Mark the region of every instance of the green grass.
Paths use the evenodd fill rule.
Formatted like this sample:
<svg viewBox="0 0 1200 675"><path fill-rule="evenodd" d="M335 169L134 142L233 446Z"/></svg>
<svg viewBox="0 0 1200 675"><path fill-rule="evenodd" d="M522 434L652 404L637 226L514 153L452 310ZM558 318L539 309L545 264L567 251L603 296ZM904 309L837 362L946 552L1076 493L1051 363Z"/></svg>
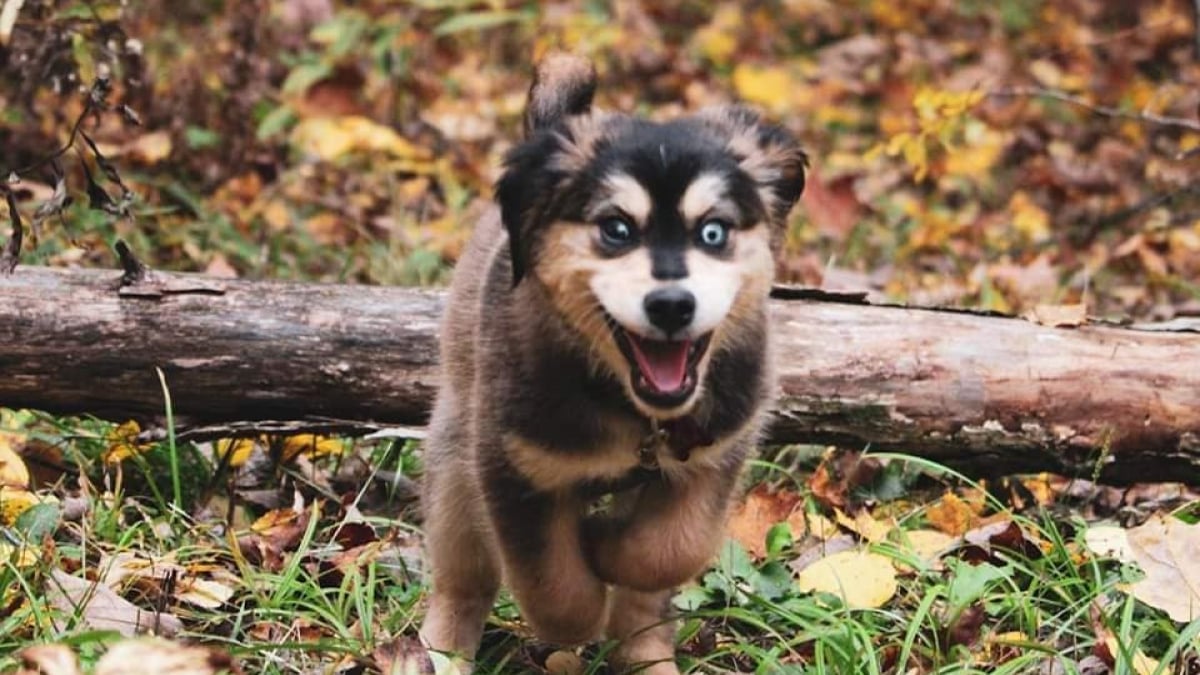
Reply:
<svg viewBox="0 0 1200 675"><path fill-rule="evenodd" d="M299 466L269 466L266 474L307 495L302 510L310 519L272 563L249 559L236 543L260 509L230 503L211 448L166 439L116 467L102 463L113 425L93 420L58 419L23 412L8 417L29 437L62 450L65 469L55 490L64 496L77 491L92 504L83 520L57 523L45 540L23 538L22 523L0 529L3 540L31 547L37 562L18 565L17 554L0 563L0 589L7 589L0 617L0 673L17 668L19 649L38 643L67 643L88 663L94 662L118 636L89 628L77 614L53 608L44 591L51 570L103 574L99 561L122 551L173 561L193 576L219 580L233 591L229 601L210 608L180 602L155 583L125 583L119 590L143 609L164 608L183 619L185 639L221 647L236 656L246 672L273 674L314 672L352 663L398 636L415 636L426 590L410 505L380 500L369 483L340 502L364 506L369 512L345 509L327 498L320 479L355 461L397 472L395 482L419 479L419 448L412 442L353 443L348 454ZM1068 674L1096 650L1100 626L1118 638L1116 673L1132 673L1135 651L1163 659L1162 674L1172 673L1170 661L1194 657L1200 622L1180 626L1119 591L1119 585L1138 578L1133 568L1085 554L1081 543L1084 521L1060 509L1014 516L1024 532L1043 544L1037 556L996 549L986 562L971 564L951 554L930 565L888 540L870 548L908 567L892 600L875 610L846 608L837 595L800 593L787 564L814 543L777 525L768 536L766 559L754 560L731 539L710 571L676 597L680 618L680 662L687 673L851 673L1030 673L1056 659ZM478 673L535 673L550 649L530 640L511 601L502 595L487 628ZM927 527L917 480L962 484L951 472L923 460L889 456L909 478L893 513L905 531ZM379 546L334 575L331 564L340 550L338 532L354 521L366 522L380 535ZM804 451L754 463L749 477L793 488L804 485ZM600 658L611 645L594 645L582 650L590 672L604 673ZM949 639L973 615L979 624L965 643Z"/></svg>

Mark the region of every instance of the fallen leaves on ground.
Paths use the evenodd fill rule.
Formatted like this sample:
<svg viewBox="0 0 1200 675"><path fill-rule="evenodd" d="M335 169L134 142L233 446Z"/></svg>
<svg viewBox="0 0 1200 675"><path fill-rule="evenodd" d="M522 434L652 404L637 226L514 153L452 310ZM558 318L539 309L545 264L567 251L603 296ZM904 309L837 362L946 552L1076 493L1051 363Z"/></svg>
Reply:
<svg viewBox="0 0 1200 675"><path fill-rule="evenodd" d="M237 539L238 547L244 557L252 563L273 571L281 569L285 562L287 554L291 553L300 541L309 525L311 513L301 505L292 508L271 510L251 524L250 532Z"/></svg>
<svg viewBox="0 0 1200 675"><path fill-rule="evenodd" d="M797 493L780 490L773 490L767 485L761 484L754 487L730 516L727 526L728 533L755 557L762 558L767 554L767 537L772 528L780 523L787 522L790 526L792 538L802 536L806 530L801 505L801 498Z"/></svg>
<svg viewBox="0 0 1200 675"><path fill-rule="evenodd" d="M1175 518L1160 515L1152 518L1142 525L1128 530L1128 544L1133 558L1147 577L1131 585L1130 592L1139 600L1164 611L1176 622L1189 622L1200 618L1200 523L1189 524Z"/></svg>
<svg viewBox="0 0 1200 675"><path fill-rule="evenodd" d="M141 638L117 642L100 658L92 672L97 675L239 675L243 672L229 654L214 648L195 646L153 638ZM19 655L23 668L15 675L83 675L78 658L68 646L59 644L48 644L25 648Z"/></svg>
<svg viewBox="0 0 1200 675"><path fill-rule="evenodd" d="M882 555L861 550L851 550L833 554L819 560L800 571L797 577L797 583L801 591L829 593L841 597L849 608L880 608L895 595L898 587L896 571L890 559Z"/></svg>
<svg viewBox="0 0 1200 675"><path fill-rule="evenodd" d="M87 580L60 570L52 570L47 582L46 597L52 606L63 614L55 621L63 631L71 618L75 619L92 630L114 630L127 638L140 633L153 633L164 636L171 636L182 630L182 622L173 614L148 610L127 601L102 582Z"/></svg>

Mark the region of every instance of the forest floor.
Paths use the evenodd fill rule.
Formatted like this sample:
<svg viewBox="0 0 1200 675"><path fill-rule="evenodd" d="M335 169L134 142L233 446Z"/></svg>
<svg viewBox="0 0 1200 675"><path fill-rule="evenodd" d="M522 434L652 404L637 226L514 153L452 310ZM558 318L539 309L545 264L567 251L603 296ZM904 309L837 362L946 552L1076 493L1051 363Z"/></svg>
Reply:
<svg viewBox="0 0 1200 675"><path fill-rule="evenodd" d="M827 0L509 3L460 0L253 0L219 3L0 0L0 171L7 178L0 241L17 211L28 228L22 250L0 252L1 264L117 267L112 245L122 239L150 266L230 277L409 285L444 285L518 130L532 59L550 48L569 48L597 60L600 106L664 117L733 99L750 102L803 139L813 166L777 269L779 280L912 303L1020 313L1051 304L1103 319L1163 320L1200 313L1200 37L1191 3L1087 0ZM414 640L426 595L415 490L422 459L419 441L295 436L194 443L139 442L136 422L77 418L0 407L0 673L416 673L426 666ZM767 447L753 463L719 560L679 594L681 666L696 673L1200 673L1200 493L1177 484L1114 486L1046 474L979 483L924 460L855 448ZM531 640L513 604L502 596L488 624L480 673L600 672L605 645L560 651ZM170 642L124 639L136 629L154 629Z"/></svg>

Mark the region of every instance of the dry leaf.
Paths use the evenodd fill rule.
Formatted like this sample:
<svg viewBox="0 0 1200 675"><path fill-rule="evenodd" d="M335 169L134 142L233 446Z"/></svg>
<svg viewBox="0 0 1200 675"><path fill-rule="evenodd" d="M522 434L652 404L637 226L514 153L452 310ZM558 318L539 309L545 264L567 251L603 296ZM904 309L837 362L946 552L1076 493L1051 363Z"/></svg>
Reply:
<svg viewBox="0 0 1200 675"><path fill-rule="evenodd" d="M1175 518L1155 516L1141 526L1128 530L1128 540L1133 556L1147 577L1132 585L1130 591L1139 600L1164 611L1176 622L1189 622L1200 618L1200 524L1188 524Z"/></svg>
<svg viewBox="0 0 1200 675"><path fill-rule="evenodd" d="M192 578L183 578L178 581L176 592L176 597L179 601L208 609L218 609L231 599L234 593L234 589L215 580Z"/></svg>
<svg viewBox="0 0 1200 675"><path fill-rule="evenodd" d="M53 570L46 588L46 596L51 605L69 617L78 617L83 624L95 630L113 630L128 638L145 631L170 636L182 630L182 624L178 618L168 613L157 613L143 609L126 600L102 583L88 581L59 570ZM56 623L61 631L64 627L60 619Z"/></svg>
<svg viewBox="0 0 1200 675"><path fill-rule="evenodd" d="M881 521L876 519L865 510L861 510L852 518L839 509L835 509L835 517L838 524L859 535L869 542L876 543L885 540L887 536L895 527L895 522L891 519Z"/></svg>
<svg viewBox="0 0 1200 675"><path fill-rule="evenodd" d="M155 638L122 641L115 645L99 660L94 675L216 675L220 673L242 673L229 654L210 647L186 645Z"/></svg>
<svg viewBox="0 0 1200 675"><path fill-rule="evenodd" d="M40 502L40 498L29 490L0 486L0 525L7 526L12 526L23 512Z"/></svg>
<svg viewBox="0 0 1200 675"><path fill-rule="evenodd" d="M960 539L935 530L915 530L911 531L902 531L898 533L896 544L899 549L908 553L928 565L936 562L941 554L949 549L949 548ZM901 571L912 571L907 566L896 564Z"/></svg>
<svg viewBox="0 0 1200 675"><path fill-rule="evenodd" d="M849 608L879 608L895 595L897 588L896 570L886 556L859 550L836 553L819 560L801 571L797 579L800 590L807 592L824 592L841 596Z"/></svg>
<svg viewBox="0 0 1200 675"><path fill-rule="evenodd" d="M224 439L216 441L213 446L215 455L222 461L232 468L239 468L245 465L255 448L255 440L251 438L242 438L238 439Z"/></svg>
<svg viewBox="0 0 1200 675"><path fill-rule="evenodd" d="M30 647L22 650L19 655L23 668L30 670L19 671L16 675L80 675L80 671L78 661L74 653L69 647L59 644L44 644Z"/></svg>
<svg viewBox="0 0 1200 675"><path fill-rule="evenodd" d="M393 129L361 116L317 117L304 119L293 129L290 138L291 144L302 152L326 161L332 161L355 153L382 153L398 159L413 160L409 170L414 173L429 173L433 168L430 151L413 144L401 136Z"/></svg>
<svg viewBox="0 0 1200 675"><path fill-rule="evenodd" d="M26 466L20 455L16 451L15 446L20 437L14 435L0 432L0 488L5 487L24 489L29 487L30 475Z"/></svg>
<svg viewBox="0 0 1200 675"><path fill-rule="evenodd" d="M932 526L949 535L960 536L964 534L978 521L979 509L973 504L965 501L954 492L948 492L936 503L928 507L925 514L927 519Z"/></svg>
<svg viewBox="0 0 1200 675"><path fill-rule="evenodd" d="M1127 530L1117 526L1107 525L1109 526L1090 526L1084 534L1084 541L1089 551L1100 557L1110 557L1125 563L1131 563L1136 562L1132 548L1129 543Z"/></svg>
<svg viewBox="0 0 1200 675"><path fill-rule="evenodd" d="M790 102L794 88L791 74L786 68L778 66L772 67L763 67L742 63L735 67L732 76L733 85L742 100L760 105L768 109L779 110L786 108Z"/></svg>
<svg viewBox="0 0 1200 675"><path fill-rule="evenodd" d="M1133 650L1129 660L1134 672L1138 675L1153 675L1159 672L1160 661L1146 656L1139 648L1127 646L1127 650ZM1115 635L1109 634L1104 639L1104 645L1112 659L1113 665L1120 661L1120 645Z"/></svg>
<svg viewBox="0 0 1200 675"><path fill-rule="evenodd" d="M28 568L38 564L41 559L39 549L28 545L19 546L0 540L0 566L7 564L14 566L20 569Z"/></svg>
<svg viewBox="0 0 1200 675"><path fill-rule="evenodd" d="M784 521L791 522L789 518L800 500L800 496L796 493L779 490L773 491L763 484L759 484L747 494L743 502L731 516L727 524L727 532L753 556L760 558L766 555L766 536L770 529L777 524ZM799 534L793 530L793 538Z"/></svg>
<svg viewBox="0 0 1200 675"><path fill-rule="evenodd" d="M274 571L282 568L284 561L284 554L293 550L303 536L309 522L310 512L301 507L301 511L293 508L272 510L262 516L252 524L250 533L238 538L239 551L253 564L260 564L266 568Z"/></svg>
<svg viewBox="0 0 1200 675"><path fill-rule="evenodd" d="M833 521L818 513L808 513L803 515L807 526L807 532L821 540L828 540L836 536L840 533L840 529Z"/></svg>
<svg viewBox="0 0 1200 675"><path fill-rule="evenodd" d="M136 421L130 420L120 425L108 433L106 439L108 443L108 447L103 456L103 462L111 464L117 464L131 457L143 454L152 446L137 441L138 437L141 432L140 426Z"/></svg>
<svg viewBox="0 0 1200 675"><path fill-rule="evenodd" d="M985 524L969 531L963 535L964 546L958 552L963 559L974 562L980 562L992 559L995 554L1002 551L1014 552L1027 558L1036 558L1041 556L1043 549L1041 541L1027 532L1014 521L1006 518Z"/></svg>
<svg viewBox="0 0 1200 675"><path fill-rule="evenodd" d="M128 551L123 551L111 555L102 554L98 568L104 571L100 581L112 588L116 588L127 579L134 578L161 581L172 575L179 577L185 573L185 568L167 557L155 558Z"/></svg>
<svg viewBox="0 0 1200 675"><path fill-rule="evenodd" d="M140 136L126 145L123 150L131 159L145 165L154 165L168 158L172 150L172 143L169 133L165 131L154 131Z"/></svg>
<svg viewBox="0 0 1200 675"><path fill-rule="evenodd" d="M303 453L310 458L316 458L343 454L345 445L341 440L324 436L309 434L301 434L285 438L281 454L284 463L294 460L299 454Z"/></svg>
<svg viewBox="0 0 1200 675"><path fill-rule="evenodd" d="M1087 322L1087 312L1085 304L1070 304L1060 305L1038 304L1029 312L1024 315L1026 319L1040 325L1055 327L1077 327Z"/></svg>

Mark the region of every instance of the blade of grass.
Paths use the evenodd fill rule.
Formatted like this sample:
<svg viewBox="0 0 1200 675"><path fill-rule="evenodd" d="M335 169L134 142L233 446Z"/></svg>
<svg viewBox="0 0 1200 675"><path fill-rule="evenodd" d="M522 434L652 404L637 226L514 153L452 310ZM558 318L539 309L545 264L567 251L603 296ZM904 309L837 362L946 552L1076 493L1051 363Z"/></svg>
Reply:
<svg viewBox="0 0 1200 675"><path fill-rule="evenodd" d="M172 400L165 376L161 368L155 368L163 391L165 411L167 422L168 445L174 505L170 516L172 523L176 519L178 512L182 507L182 488L178 450L176 440Z"/></svg>

